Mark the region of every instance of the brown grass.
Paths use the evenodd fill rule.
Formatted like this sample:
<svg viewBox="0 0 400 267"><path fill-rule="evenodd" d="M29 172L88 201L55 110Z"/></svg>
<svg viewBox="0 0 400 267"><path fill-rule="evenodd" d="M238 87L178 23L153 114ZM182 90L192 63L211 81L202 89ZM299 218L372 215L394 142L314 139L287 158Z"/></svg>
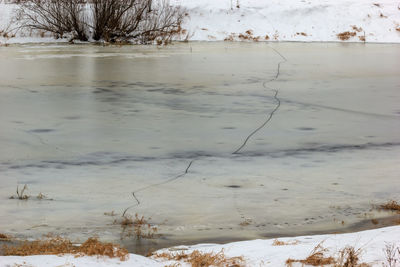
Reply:
<svg viewBox="0 0 400 267"><path fill-rule="evenodd" d="M371 223L375 225L379 224L379 220L375 219L371 219Z"/></svg>
<svg viewBox="0 0 400 267"><path fill-rule="evenodd" d="M396 31L399 31L400 33L400 27L398 27L397 26Z"/></svg>
<svg viewBox="0 0 400 267"><path fill-rule="evenodd" d="M396 211L396 212L400 213L400 204L398 202L394 200L391 200L386 203L381 205L380 204L380 208L382 208L384 210Z"/></svg>
<svg viewBox="0 0 400 267"><path fill-rule="evenodd" d="M380 18L387 18L387 16L386 16L381 13L380 14Z"/></svg>
<svg viewBox="0 0 400 267"><path fill-rule="evenodd" d="M281 241L277 239L276 238L272 244L272 246L281 246L292 245L296 245L300 243L298 240L295 240L287 242Z"/></svg>
<svg viewBox="0 0 400 267"><path fill-rule="evenodd" d="M296 262L301 263L307 265L317 266L321 266L333 264L337 261L332 257L328 257L324 256L324 253L328 250L322 247L322 242L321 242L312 250L310 254L307 258L302 260L288 258L290 259L286 260L286 265L290 267L291 266Z"/></svg>
<svg viewBox="0 0 400 267"><path fill-rule="evenodd" d="M354 250L356 249L353 247L349 246L339 251L339 256L336 262L333 266L334 267L368 267L369 265L365 263L360 263L359 261L359 257L361 253L361 249Z"/></svg>
<svg viewBox="0 0 400 267"><path fill-rule="evenodd" d="M351 32L347 31L345 32L344 32L337 34L338 39L342 40L342 41L350 39L352 37L356 36L356 32Z"/></svg>
<svg viewBox="0 0 400 267"><path fill-rule="evenodd" d="M359 38L358 36L359 40L365 42L366 40L365 36L359 36Z"/></svg>
<svg viewBox="0 0 400 267"><path fill-rule="evenodd" d="M18 256L41 255L50 255L73 254L77 257L86 255L89 256L107 256L111 258L118 258L122 261L126 260L129 254L127 250L116 244L100 242L97 238L90 238L80 246L73 245L71 241L67 239L59 237L52 237L44 240L26 241L17 246L11 246L3 245L3 251L5 256Z"/></svg>
<svg viewBox="0 0 400 267"><path fill-rule="evenodd" d="M384 251L385 255L386 263L388 263L384 266L391 267L396 267L398 261L400 264L400 247L396 246L396 244L392 243L390 244L386 244Z"/></svg>
<svg viewBox="0 0 400 267"><path fill-rule="evenodd" d="M304 32L297 32L296 35L307 36L309 36Z"/></svg>
<svg viewBox="0 0 400 267"><path fill-rule="evenodd" d="M5 234L0 233L0 240L3 241L7 241L11 240L11 237Z"/></svg>
<svg viewBox="0 0 400 267"><path fill-rule="evenodd" d="M141 238L149 239L154 238L158 232L158 228L149 223L150 218L147 219L143 216L140 217L138 214L135 214L135 218L129 215L125 215L121 217L121 220L114 220L114 224L120 224L123 229L122 236L126 236L128 237L133 236L137 239L143 239Z"/></svg>
<svg viewBox="0 0 400 267"><path fill-rule="evenodd" d="M378 7L380 7L382 6L378 3L374 3L372 4Z"/></svg>
<svg viewBox="0 0 400 267"><path fill-rule="evenodd" d="M184 252L179 253L175 253L165 252L153 255L152 257L168 259L166 260L183 261L189 263L193 267L209 267L207 266L224 267L228 266L231 267L238 267L245 266L245 262L243 257L226 257L223 250L217 253L204 253L196 250L189 254L185 254Z"/></svg>
<svg viewBox="0 0 400 267"><path fill-rule="evenodd" d="M267 35L265 35L264 39L267 40L269 40L271 38Z"/></svg>
<svg viewBox="0 0 400 267"><path fill-rule="evenodd" d="M250 219L246 219L240 223L238 224L243 227L246 226L250 225L252 222L252 220Z"/></svg>
<svg viewBox="0 0 400 267"><path fill-rule="evenodd" d="M360 27L358 27L355 25L350 26L353 27L351 28L357 32L360 32L364 30Z"/></svg>

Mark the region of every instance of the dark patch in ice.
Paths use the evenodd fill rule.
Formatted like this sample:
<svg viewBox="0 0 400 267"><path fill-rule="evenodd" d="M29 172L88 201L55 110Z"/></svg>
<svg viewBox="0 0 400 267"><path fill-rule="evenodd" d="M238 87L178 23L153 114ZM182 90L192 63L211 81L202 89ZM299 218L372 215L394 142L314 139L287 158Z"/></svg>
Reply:
<svg viewBox="0 0 400 267"><path fill-rule="evenodd" d="M77 120L81 118L80 116L67 116L65 117L64 118L64 119L71 120Z"/></svg>
<svg viewBox="0 0 400 267"><path fill-rule="evenodd" d="M151 92L159 92L165 94L184 94L184 91L180 89L172 88L158 88L154 89L149 89L146 91Z"/></svg>
<svg viewBox="0 0 400 267"><path fill-rule="evenodd" d="M54 129L31 129L33 130L29 130L28 132L37 133L47 133L55 131Z"/></svg>
<svg viewBox="0 0 400 267"><path fill-rule="evenodd" d="M315 128L309 127L301 127L297 128L298 130L307 131L311 131L315 130Z"/></svg>
<svg viewBox="0 0 400 267"><path fill-rule="evenodd" d="M93 93L97 94L102 93L109 93L113 92L112 90L103 88L96 88L95 92L94 90Z"/></svg>
<svg viewBox="0 0 400 267"><path fill-rule="evenodd" d="M237 185L229 185L225 186L225 187L237 189L237 188L241 188L243 186Z"/></svg>
<svg viewBox="0 0 400 267"><path fill-rule="evenodd" d="M291 149L269 152L256 151L250 152L242 152L240 156L254 157L269 156L275 158L290 156L300 156L309 153L333 153L350 150L358 150L375 149L388 148L396 146L400 146L400 142L388 142L386 143L375 143L353 144L348 144L328 145L324 145L316 147L307 147L295 149Z"/></svg>
<svg viewBox="0 0 400 267"><path fill-rule="evenodd" d="M236 127L222 127L222 129L231 130L236 129Z"/></svg>

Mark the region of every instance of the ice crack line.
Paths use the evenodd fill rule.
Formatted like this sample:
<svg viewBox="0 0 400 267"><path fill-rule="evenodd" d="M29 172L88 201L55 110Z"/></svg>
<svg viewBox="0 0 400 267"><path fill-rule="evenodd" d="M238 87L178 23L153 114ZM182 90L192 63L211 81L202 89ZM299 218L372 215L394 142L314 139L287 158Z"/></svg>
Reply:
<svg viewBox="0 0 400 267"><path fill-rule="evenodd" d="M277 104L273 110L269 114L267 118L260 126L247 136L247 137L240 147L231 154L238 154L246 145L252 136L268 124L277 110L280 108L281 102L278 96L278 90L272 88L267 86L266 84L276 80L279 78L281 65L282 63L287 62L287 59L278 51L272 47L270 47L274 52L280 56L283 60L278 63L276 75L271 79L267 81L263 82L263 87L270 90L274 92L274 98ZM178 179L185 176L189 171L192 165L198 158L195 158L190 161L186 168L184 172L172 178L162 182L149 185L132 192L132 195L136 202L136 204L129 207L124 210L122 216L125 216L126 212L130 209L137 206L142 202L137 198L136 194L142 191L144 191L150 188L160 186L169 183ZM244 216L242 213L241 215L243 218Z"/></svg>
<svg viewBox="0 0 400 267"><path fill-rule="evenodd" d="M232 153L233 154L239 154L239 153L247 144L247 143L251 138L256 133L263 128L269 123L276 112L280 107L281 106L281 102L278 96L279 91L270 87L269 88L266 84L276 80L280 77L280 72L281 64L287 62L287 59L278 51L272 47L270 47L271 49L283 59L283 61L280 61L277 66L277 71L275 77L267 81L263 82L263 87L270 90L274 92L274 96L273 96L277 104L274 109L270 112L265 121L257 128L248 135L245 139L241 146Z"/></svg>
<svg viewBox="0 0 400 267"><path fill-rule="evenodd" d="M125 209L122 215L122 217L124 217L127 211L132 208L137 206L140 205L140 201L139 200L135 194L148 189L152 187L155 187L163 185L169 183L182 177L186 175L189 171L189 170L196 159L194 159L190 161L186 168L184 172L172 178L162 182L149 185L141 188L133 192L132 191L132 196L133 196L137 203Z"/></svg>

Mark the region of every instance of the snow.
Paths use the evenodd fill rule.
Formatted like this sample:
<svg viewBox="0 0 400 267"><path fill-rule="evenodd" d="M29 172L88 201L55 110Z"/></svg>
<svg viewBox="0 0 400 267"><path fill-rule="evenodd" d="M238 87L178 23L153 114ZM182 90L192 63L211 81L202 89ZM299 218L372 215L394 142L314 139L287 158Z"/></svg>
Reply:
<svg viewBox="0 0 400 267"><path fill-rule="evenodd" d="M236 0L169 0L172 5L180 5L187 10L188 16L184 23L183 28L187 30L187 36L181 36L182 40L187 38L193 41L219 41L229 38L240 41L239 34L245 34L249 29L254 37L258 37L263 42L268 34L269 41L333 42L340 41L336 34L348 31L356 32L356 35L345 42L362 42L361 38L365 37L366 42L391 43L400 43L400 31L396 30L400 27L400 2L391 0L361 0L357 1L339 0L239 0L239 8L236 7ZM1 37L0 43L20 43L65 41L67 40L56 40L47 35L42 39L38 33L32 33L25 30L19 32L15 38L8 39ZM0 30L5 29L10 25L16 5L0 3ZM352 28L357 27L357 31Z"/></svg>
<svg viewBox="0 0 400 267"><path fill-rule="evenodd" d="M361 249L360 262L364 262L374 266L382 266L386 261L384 250L387 244L394 244L400 247L400 225L378 229L346 234L336 234L280 238L277 240L289 243L289 245L273 246L274 239L236 242L222 245L214 244L202 244L191 246L181 246L168 249L164 249L157 252L169 251L172 253L190 253L195 250L207 253L210 252L217 253L222 250L227 257L244 256L246 266L275 266L273 267L285 266L285 262L288 258L297 259L304 259L309 255L313 248L322 242L322 246L327 249L325 256L337 256L339 251L347 246L353 246L356 250ZM26 257L4 256L0 257L0 266L12 266L20 264L24 266L74 266L78 267L89 266L163 266L175 263L172 261L168 261L158 258L147 258L139 255L131 254L127 261L120 261L116 259L93 257L79 257L75 258L73 255L53 256L30 256ZM188 266L190 265L181 262L181 266Z"/></svg>

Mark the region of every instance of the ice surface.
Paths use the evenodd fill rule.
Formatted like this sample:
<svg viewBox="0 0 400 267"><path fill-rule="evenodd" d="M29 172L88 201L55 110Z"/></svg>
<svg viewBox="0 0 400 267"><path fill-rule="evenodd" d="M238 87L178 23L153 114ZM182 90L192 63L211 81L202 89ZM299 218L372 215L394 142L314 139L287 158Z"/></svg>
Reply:
<svg viewBox="0 0 400 267"><path fill-rule="evenodd" d="M371 205L399 198L398 177L400 166L400 110L399 45L307 44L194 43L174 45L161 49L153 47L41 46L14 46L0 49L0 210L2 231L22 237L34 237L51 232L82 239L96 234L113 241L119 239L121 230L105 212L115 211L119 216L127 207L134 206L128 211L150 217L164 237L156 243L163 246L185 242L233 240L324 232L336 232L375 227L369 219L386 217L391 214L374 210ZM253 136L239 154L232 154L252 131L262 124L277 104L273 91L268 88L277 89L281 106L268 124ZM25 201L9 199L18 185L27 184L32 199ZM278 51L288 59L281 65L279 78L269 83L277 74L277 64L283 60L272 48ZM54 200L37 200L33 198L41 192ZM132 240L124 240L132 250L138 249ZM190 161L194 161L185 175L175 178L185 173ZM140 202L137 207L132 191Z"/></svg>

